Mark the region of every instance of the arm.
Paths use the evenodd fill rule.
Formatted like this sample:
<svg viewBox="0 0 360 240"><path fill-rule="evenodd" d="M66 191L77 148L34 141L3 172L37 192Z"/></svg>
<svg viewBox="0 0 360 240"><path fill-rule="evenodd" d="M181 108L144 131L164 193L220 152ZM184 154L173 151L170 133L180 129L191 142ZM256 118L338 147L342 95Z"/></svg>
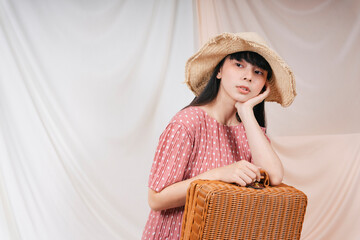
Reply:
<svg viewBox="0 0 360 240"><path fill-rule="evenodd" d="M151 209L157 211L163 210L176 207L184 206L186 201L186 196L188 187L189 187L191 182L197 179L201 179L202 175L201 173L200 175L196 176L196 177L175 183L165 188L161 191L157 192L149 188L148 195L148 202ZM204 175L202 179L207 179Z"/></svg>
<svg viewBox="0 0 360 240"><path fill-rule="evenodd" d="M270 180L271 185L276 185L280 184L283 178L284 173L283 166L278 156L265 136L254 115L253 108L254 106L262 101L269 95L270 91L269 85L268 84L265 92L249 100L244 103L237 102L235 105L236 108L245 128L249 146L251 151L254 164L260 167L268 172Z"/></svg>
<svg viewBox="0 0 360 240"><path fill-rule="evenodd" d="M157 192L149 188L148 197L149 206L156 211L177 207L184 206L186 201L186 194L191 182L197 179L214 180L221 180L225 182L234 183L244 186L251 183L256 180L260 181L260 171L255 165L244 160L237 162L230 165L210 170L192 178L175 183L165 188L159 192Z"/></svg>

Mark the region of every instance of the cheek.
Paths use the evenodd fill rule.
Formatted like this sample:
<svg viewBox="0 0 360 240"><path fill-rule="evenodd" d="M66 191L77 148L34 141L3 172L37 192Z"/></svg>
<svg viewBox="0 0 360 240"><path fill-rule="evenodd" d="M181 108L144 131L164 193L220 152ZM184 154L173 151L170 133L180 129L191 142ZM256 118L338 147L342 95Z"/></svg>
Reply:
<svg viewBox="0 0 360 240"><path fill-rule="evenodd" d="M264 82L260 82L259 85L258 83L255 89L256 96L257 95L259 94L264 91L261 90L266 90L264 88L265 84L265 80Z"/></svg>
<svg viewBox="0 0 360 240"><path fill-rule="evenodd" d="M231 81L229 81L225 76L224 78L224 74L221 80L220 85L223 85L221 86L227 89L231 88L232 84Z"/></svg>

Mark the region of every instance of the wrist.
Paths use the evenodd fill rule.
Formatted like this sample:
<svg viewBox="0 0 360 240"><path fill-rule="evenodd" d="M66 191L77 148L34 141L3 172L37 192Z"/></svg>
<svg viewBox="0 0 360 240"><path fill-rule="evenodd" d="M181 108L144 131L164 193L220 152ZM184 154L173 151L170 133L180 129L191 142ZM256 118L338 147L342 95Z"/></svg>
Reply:
<svg viewBox="0 0 360 240"><path fill-rule="evenodd" d="M242 121L246 121L248 119L252 117L254 117L253 107L252 109L252 107L248 107L246 108L242 108L237 110L238 114Z"/></svg>
<svg viewBox="0 0 360 240"><path fill-rule="evenodd" d="M216 175L216 171L213 171L216 169L212 169L210 170L209 170L205 172L200 174L196 177L195 177L196 179L211 180L217 180Z"/></svg>

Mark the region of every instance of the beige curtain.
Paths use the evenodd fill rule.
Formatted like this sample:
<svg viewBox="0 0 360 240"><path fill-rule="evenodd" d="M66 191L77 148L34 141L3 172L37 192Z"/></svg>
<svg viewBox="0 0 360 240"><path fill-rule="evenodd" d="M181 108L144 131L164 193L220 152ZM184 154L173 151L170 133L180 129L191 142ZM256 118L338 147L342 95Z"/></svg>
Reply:
<svg viewBox="0 0 360 240"><path fill-rule="evenodd" d="M198 18L199 38L198 47L210 37L222 32L255 31L262 35L268 42L285 60L292 68L296 77L298 95L292 105L286 109L275 103L268 103L266 107L269 133L274 147L279 154L284 164L286 172L284 181L304 191L308 197L308 206L301 239L354 239L360 239L360 199L357 183L360 179L360 76L360 2L355 0L337 1L327 0L303 1L259 0L255 1L235 0L197 0L196 8Z"/></svg>

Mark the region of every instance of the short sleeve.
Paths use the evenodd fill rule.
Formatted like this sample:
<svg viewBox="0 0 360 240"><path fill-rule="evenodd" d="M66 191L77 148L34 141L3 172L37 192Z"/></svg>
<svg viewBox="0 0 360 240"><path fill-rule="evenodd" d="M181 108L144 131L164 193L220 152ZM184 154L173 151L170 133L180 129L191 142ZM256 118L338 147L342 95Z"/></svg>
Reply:
<svg viewBox="0 0 360 240"><path fill-rule="evenodd" d="M170 123L161 135L159 140L151 170L148 184L149 188L153 189L154 191L159 192L166 187L172 184L183 180L184 174L190 158L192 151L192 143L191 138L184 126L180 124L174 123Z"/></svg>

